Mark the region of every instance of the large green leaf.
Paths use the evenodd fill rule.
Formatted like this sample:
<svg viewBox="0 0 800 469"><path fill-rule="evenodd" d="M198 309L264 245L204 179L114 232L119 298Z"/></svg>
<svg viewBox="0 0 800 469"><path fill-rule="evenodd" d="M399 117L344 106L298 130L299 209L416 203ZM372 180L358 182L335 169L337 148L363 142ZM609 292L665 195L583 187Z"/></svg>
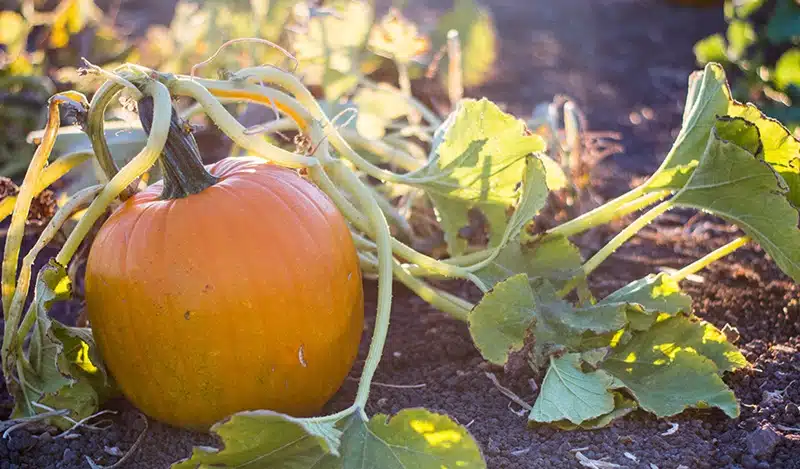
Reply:
<svg viewBox="0 0 800 469"><path fill-rule="evenodd" d="M195 447L190 457L172 465L172 469L221 469L225 468L272 469L303 469L320 468L319 463L328 455L338 456L342 432L332 423L318 423L305 419L299 419L265 410L238 413L213 426L212 430L220 439L224 447L220 450L207 447Z"/></svg>
<svg viewBox="0 0 800 469"><path fill-rule="evenodd" d="M800 281L800 231L798 227L798 212L785 197L789 190L781 177L757 155L752 153L753 139L747 129L755 130L755 125L739 118L719 120L711 136L698 166L685 186L672 200L676 205L690 207L711 212L737 225L756 240L773 258L779 267L796 281ZM736 138L738 142L727 141L720 137L721 132L728 138ZM745 149L737 143L751 147Z"/></svg>
<svg viewBox="0 0 800 469"><path fill-rule="evenodd" d="M462 49L463 71L463 86L473 87L478 86L486 82L490 76L497 57L497 33L489 10L480 6L475 0L455 0L453 9L448 12L441 17L432 38L433 44L433 50L438 50L446 43L448 31L453 30L458 31ZM439 68L443 83L447 84L447 59L445 56Z"/></svg>
<svg viewBox="0 0 800 469"><path fill-rule="evenodd" d="M706 147L709 134L714 125L716 117L727 113L730 101L728 87L722 67L715 63L708 63L702 72L696 72L691 75L689 82L689 90L684 112L681 129L672 148L658 170L646 184L647 190L680 189L684 185Z"/></svg>
<svg viewBox="0 0 800 469"><path fill-rule="evenodd" d="M521 197L521 192L530 194L520 213L524 212L525 217L518 215L512 221L531 217L545 203L547 191L543 166L540 161L529 155L545 150L544 141L538 136L526 134L524 122L502 111L488 100L463 100L435 136L435 156L426 167L415 174L412 184L425 190L433 201L451 254L461 254L468 242L459 236L459 230L469 224L469 210L475 208L482 211L489 223L491 245L496 246L511 237L506 229L509 223L507 212ZM523 191L519 189L524 178L526 182Z"/></svg>
<svg viewBox="0 0 800 469"><path fill-rule="evenodd" d="M575 276L582 264L582 259L579 249L565 237L556 235L548 235L527 243L522 243L519 238L514 239L500 249L499 255L490 263L474 273L490 287L518 273L526 273L531 279L539 277L545 278L558 288Z"/></svg>
<svg viewBox="0 0 800 469"><path fill-rule="evenodd" d="M367 423L358 415L353 415L346 421L342 441L341 460L340 465L322 465L323 468L362 469L425 469L458 468L470 469L487 468L480 451L475 441L465 428L459 425L447 416L430 412L424 409L404 409L392 417L382 414L375 415Z"/></svg>
<svg viewBox="0 0 800 469"><path fill-rule="evenodd" d="M610 389L614 381L613 377L601 370L585 372L581 369L580 354L570 353L557 358L550 357L550 365L543 381L539 395L529 415L529 420L541 423L550 423L564 421L577 425L612 412L615 408L614 395Z"/></svg>
<svg viewBox="0 0 800 469"><path fill-rule="evenodd" d="M663 417L677 414L690 407L718 407L730 416L735 417L739 411L735 397L719 376L722 371L737 369L748 364L739 351L725 339L724 334L707 322L683 316L661 320L648 331L637 333L629 340L613 349L612 353L600 367L616 378L634 395L642 408Z"/></svg>

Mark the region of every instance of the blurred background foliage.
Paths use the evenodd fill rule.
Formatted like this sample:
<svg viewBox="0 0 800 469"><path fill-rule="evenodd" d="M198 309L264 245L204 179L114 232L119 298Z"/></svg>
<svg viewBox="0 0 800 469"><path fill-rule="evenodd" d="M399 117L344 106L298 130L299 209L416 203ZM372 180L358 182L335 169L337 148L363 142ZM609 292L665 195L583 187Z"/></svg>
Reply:
<svg viewBox="0 0 800 469"><path fill-rule="evenodd" d="M695 53L698 63L718 62L724 65L732 81L732 93L738 101L755 103L767 114L779 120L797 132L800 127L800 0L725 0L723 7L728 30L703 39L696 44Z"/></svg>

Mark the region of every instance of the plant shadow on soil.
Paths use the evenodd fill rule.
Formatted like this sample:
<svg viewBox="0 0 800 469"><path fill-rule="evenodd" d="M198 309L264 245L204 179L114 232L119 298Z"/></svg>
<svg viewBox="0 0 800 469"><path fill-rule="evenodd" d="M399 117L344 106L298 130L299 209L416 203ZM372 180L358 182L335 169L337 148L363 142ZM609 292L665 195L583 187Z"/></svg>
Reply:
<svg viewBox="0 0 800 469"><path fill-rule="evenodd" d="M720 327L730 324L741 334L738 344L754 367L725 376L742 404L741 418L731 420L716 410L686 412L666 422L639 411L598 431L558 431L548 427L527 428L527 417L493 386L485 372L495 373L500 382L531 404L536 396L530 383L532 372L523 368L507 372L487 366L473 346L466 326L429 307L397 283L392 320L387 345L367 412L392 414L403 408L421 406L450 415L469 429L480 445L491 469L579 468L575 453L629 468L800 468L800 433L781 429L800 426L800 288L784 275L756 248L746 248L702 273L704 284L685 282L685 288L693 297L696 314ZM690 47L697 39L722 28L719 10L695 10L666 6L662 0L537 0L523 1L497 0L488 2L501 33L500 61L492 81L469 94L507 102L510 112L525 116L535 104L561 92L575 97L586 112L593 129L622 131L626 151L600 167L595 175L603 194L611 197L627 187L633 175L650 171L668 148L679 125L687 76L694 68ZM662 266L678 267L734 238L735 231L709 216L690 220L691 212L677 212L661 218L610 259L592 278L596 293L607 293ZM117 462L114 448L126 452L144 429L144 421L127 402L119 398L106 406L119 414L110 417L113 424L107 431L76 430L74 439L53 438L54 432L19 430L0 440L0 469L58 469L89 468L85 455L102 465ZM121 468L160 469L189 454L193 445L214 445L212 436L183 431L150 421L144 442ZM376 283L365 284L367 318L359 360L350 377L328 406L328 411L343 408L352 401L374 321ZM474 288L454 282L444 286L475 301L479 294ZM0 387L0 420L11 410L7 393ZM435 13L448 6L448 1L426 2L426 8ZM613 231L605 229L595 236L608 240ZM385 385L421 385L399 388ZM74 319L74 307L66 312Z"/></svg>

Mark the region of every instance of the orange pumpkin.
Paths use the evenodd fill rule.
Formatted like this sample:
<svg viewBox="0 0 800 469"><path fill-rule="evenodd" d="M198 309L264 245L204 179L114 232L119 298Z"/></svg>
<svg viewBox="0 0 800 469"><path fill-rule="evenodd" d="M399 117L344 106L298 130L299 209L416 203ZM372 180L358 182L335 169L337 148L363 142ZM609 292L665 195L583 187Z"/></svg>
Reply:
<svg viewBox="0 0 800 469"><path fill-rule="evenodd" d="M345 220L323 192L293 171L253 158L229 158L206 168L212 177L198 192L163 198L169 192L160 181L129 199L103 224L91 248L86 271L86 296L89 319L105 363L124 395L147 415L175 426L202 429L239 410L268 409L302 417L318 412L344 381L356 356L363 326L363 292L357 253ZM203 170L201 163L184 159L180 164L164 164L167 184L174 193L181 166ZM163 158L175 150L173 133L181 131L174 123Z"/></svg>

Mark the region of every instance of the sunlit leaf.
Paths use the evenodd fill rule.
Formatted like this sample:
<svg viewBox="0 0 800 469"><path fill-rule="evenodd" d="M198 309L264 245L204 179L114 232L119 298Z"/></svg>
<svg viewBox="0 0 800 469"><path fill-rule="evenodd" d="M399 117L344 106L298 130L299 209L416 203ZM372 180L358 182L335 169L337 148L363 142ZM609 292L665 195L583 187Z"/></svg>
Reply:
<svg viewBox="0 0 800 469"><path fill-rule="evenodd" d="M529 420L541 423L551 423L565 420L576 425L612 412L615 408L614 395L610 389L614 381L612 377L602 370L585 372L581 369L580 360L580 354L570 353L557 358L550 357L550 365L541 386L540 392L529 416Z"/></svg>
<svg viewBox="0 0 800 469"><path fill-rule="evenodd" d="M36 316L36 323L31 337L29 349L29 367L24 367L20 381L23 386L22 394L16 398L14 416L29 416L40 412L32 403L37 402L59 409L69 409L73 419L81 419L95 413L102 400L112 394L109 380L93 339L89 330L65 326L48 317L48 311L56 301L68 299L71 293L70 281L63 266L52 261L38 273L33 303ZM60 419L53 422L60 425L67 425L66 421Z"/></svg>
<svg viewBox="0 0 800 469"><path fill-rule="evenodd" d="M433 50L437 50L445 44L448 32L452 29L458 30L462 46L463 70L463 85L471 87L478 86L486 82L490 76L497 57L497 33L489 10L480 6L475 0L455 0L453 9L442 16L432 37L433 43ZM446 83L447 69L447 61L445 57L439 67L439 72L442 77L443 83Z"/></svg>
<svg viewBox="0 0 800 469"><path fill-rule="evenodd" d="M722 67L715 63L709 63L702 72L696 72L691 75L689 82L689 90L683 116L682 126L673 146L660 167L647 183L648 190L679 189L684 185L706 147L711 130L714 125L716 117L727 113L730 101L730 96Z"/></svg>
<svg viewBox="0 0 800 469"><path fill-rule="evenodd" d="M770 254L781 269L795 280L800 280L800 231L798 227L798 210L788 202L786 195L789 190L784 181L772 168L756 155L734 142L723 140L720 135L732 136L731 127L755 128L754 124L738 118L719 121L709 140L700 162L683 189L674 197L673 202L677 205L708 211L735 224L752 237Z"/></svg>
<svg viewBox="0 0 800 469"><path fill-rule="evenodd" d="M718 407L731 417L737 416L739 411L735 397L719 376L722 371L736 369L746 365L746 360L725 338L721 332L706 322L682 316L662 320L645 332L635 333L632 339L617 347L601 367L620 381L635 397L641 407L661 417L674 415L690 407Z"/></svg>
<svg viewBox="0 0 800 469"><path fill-rule="evenodd" d="M532 196L531 208L545 200L538 200L547 193L542 166L538 160L526 164L530 155L544 150L545 144L539 136L525 134L525 123L505 113L487 99L477 101L464 99L443 126L444 130L436 134L434 159L424 168L418 172L412 183L426 191L433 201L451 254L461 254L468 242L459 236L459 230L469 224L468 211L473 208L479 208L488 220L490 245L495 246L501 243L503 239L510 239L506 230L509 220L508 211L521 196L520 188L526 171L537 171L542 173L526 176L534 183L527 185L537 193ZM525 214L532 212L526 208Z"/></svg>
<svg viewBox="0 0 800 469"><path fill-rule="evenodd" d="M728 115L743 118L757 127L760 140L763 159L776 171L780 174L787 186L788 190L787 198L796 207L800 207L800 141L794 136L778 121L765 115L752 104L741 104L732 100L728 110ZM741 146L741 142L736 140Z"/></svg>
<svg viewBox="0 0 800 469"><path fill-rule="evenodd" d="M690 313L692 304L691 297L681 292L679 286L669 275L663 273L654 275L649 275L641 279L634 281L612 293L597 304L611 304L626 303L640 306L642 309L628 309L627 314L630 325L634 330L646 330L654 323L658 314L663 313L674 315L680 312Z"/></svg>
<svg viewBox="0 0 800 469"><path fill-rule="evenodd" d="M340 467L344 469L423 469L458 468L473 469L486 468L477 443L464 427L457 424L451 418L422 409L404 409L392 417L382 414L375 415L367 423L358 415L353 415L345 422L341 453L341 466L324 465L320 467L327 468Z"/></svg>

